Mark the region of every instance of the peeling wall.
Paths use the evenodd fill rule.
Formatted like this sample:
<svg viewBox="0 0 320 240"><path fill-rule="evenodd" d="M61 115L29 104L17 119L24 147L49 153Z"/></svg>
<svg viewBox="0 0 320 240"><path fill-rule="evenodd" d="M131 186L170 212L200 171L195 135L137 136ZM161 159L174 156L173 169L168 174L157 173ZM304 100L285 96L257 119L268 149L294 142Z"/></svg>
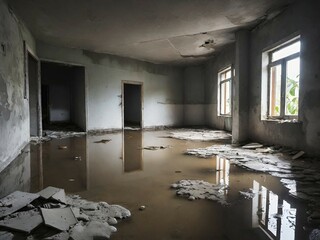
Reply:
<svg viewBox="0 0 320 240"><path fill-rule="evenodd" d="M204 65L199 65L197 66L192 66L184 68L184 125L189 126L198 126L205 125L205 107L204 102L205 98L204 73Z"/></svg>
<svg viewBox="0 0 320 240"><path fill-rule="evenodd" d="M57 47L40 42L37 42L37 51L40 58L50 60L78 64L85 67L86 75L87 125L87 130L116 129L122 128L122 116L121 95L122 81L130 81L143 82L143 100L144 104L143 115L144 127L169 126L174 126L181 125L183 121L183 69L176 67L172 67L161 65L157 65L130 59L104 54L100 54L77 49Z"/></svg>
<svg viewBox="0 0 320 240"><path fill-rule="evenodd" d="M29 105L28 100L24 99L24 57L23 40L25 40L30 48L34 50L35 44L31 34L13 14L9 9L5 2L1 0L0 3L0 42L1 46L0 51L0 171L3 169L14 159L29 140L30 133L29 116Z"/></svg>
<svg viewBox="0 0 320 240"><path fill-rule="evenodd" d="M213 59L209 61L205 64L205 113L206 125L214 128L227 130L230 131L232 130L232 117L226 117L218 116L218 72L229 66L234 66L235 62L235 45L231 44L222 51Z"/></svg>
<svg viewBox="0 0 320 240"><path fill-rule="evenodd" d="M320 83L319 79L320 73L320 60L319 56L320 48L320 33L319 24L320 18L319 11L319 4L315 1L299 1L294 5L289 7L286 11L276 18L255 30L251 34L251 60L250 83L250 117L249 121L251 138L264 142L283 145L306 150L311 153L320 154L320 126L319 122L320 116ZM298 31L301 36L301 62L300 85L300 108L299 113L300 123L285 123L281 124L273 121L260 121L261 107L261 71L262 59L261 55L264 49L275 44Z"/></svg>

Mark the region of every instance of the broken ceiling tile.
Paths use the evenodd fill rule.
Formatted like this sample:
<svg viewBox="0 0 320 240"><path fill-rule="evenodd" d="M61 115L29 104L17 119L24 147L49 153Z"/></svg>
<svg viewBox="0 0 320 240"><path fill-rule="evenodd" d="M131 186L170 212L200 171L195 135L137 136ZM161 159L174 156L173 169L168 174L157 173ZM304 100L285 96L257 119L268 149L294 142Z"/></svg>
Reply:
<svg viewBox="0 0 320 240"><path fill-rule="evenodd" d="M115 227L111 226L107 223L100 222L96 221L91 221L90 223L84 224L80 222L71 229L70 234L71 239L76 240L91 240L99 238L107 238L109 239L112 233L116 232L117 230Z"/></svg>
<svg viewBox="0 0 320 240"><path fill-rule="evenodd" d="M76 224L77 220L74 215L70 207L65 208L47 209L41 208L41 212L45 223L45 225L50 226L59 230L64 231L68 230L71 226Z"/></svg>
<svg viewBox="0 0 320 240"><path fill-rule="evenodd" d="M58 201L62 203L66 203L65 190L63 189L59 189L59 191L55 193L55 194L51 196L51 198Z"/></svg>
<svg viewBox="0 0 320 240"><path fill-rule="evenodd" d="M73 207L71 208L73 212L75 217L79 220L85 221L89 221L90 220L88 215L85 215L87 214L81 212L80 208L76 207Z"/></svg>
<svg viewBox="0 0 320 240"><path fill-rule="evenodd" d="M14 236L12 233L4 231L0 231L0 240L13 240Z"/></svg>
<svg viewBox="0 0 320 240"><path fill-rule="evenodd" d="M17 211L22 208L26 206L34 200L38 198L40 196L37 194L35 194L18 191L16 191L11 194L0 200L0 203L4 206L0 208L0 218L1 218Z"/></svg>
<svg viewBox="0 0 320 240"><path fill-rule="evenodd" d="M8 229L29 233L37 227L43 222L42 216L38 210L31 210L29 211L18 212L13 214L12 214L6 218L0 221L0 226Z"/></svg>
<svg viewBox="0 0 320 240"><path fill-rule="evenodd" d="M44 189L37 193L40 195L40 196L46 199L48 199L55 194L61 190L61 189L54 187L50 186Z"/></svg>

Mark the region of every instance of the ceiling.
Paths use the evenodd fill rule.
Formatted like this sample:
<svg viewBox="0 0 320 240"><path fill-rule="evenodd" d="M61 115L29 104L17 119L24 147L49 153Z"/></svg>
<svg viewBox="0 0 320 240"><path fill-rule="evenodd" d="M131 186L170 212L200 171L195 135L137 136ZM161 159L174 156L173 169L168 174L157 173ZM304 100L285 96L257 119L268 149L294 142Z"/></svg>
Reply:
<svg viewBox="0 0 320 240"><path fill-rule="evenodd" d="M107 53L146 61L161 64L194 64L212 57L225 45L235 41L235 32L241 28L252 26L277 13L285 6L289 4L294 0L89 0L7 0L14 11L25 23L34 35L36 39L53 45L83 49L100 53Z"/></svg>

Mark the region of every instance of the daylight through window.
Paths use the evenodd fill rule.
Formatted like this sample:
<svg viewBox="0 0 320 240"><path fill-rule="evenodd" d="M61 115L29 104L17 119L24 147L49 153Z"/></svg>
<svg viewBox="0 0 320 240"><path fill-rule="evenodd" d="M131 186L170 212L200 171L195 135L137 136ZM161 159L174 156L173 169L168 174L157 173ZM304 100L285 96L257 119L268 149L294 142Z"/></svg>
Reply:
<svg viewBox="0 0 320 240"><path fill-rule="evenodd" d="M219 113L220 115L231 116L231 109L232 93L231 95L232 89L232 71L231 67L230 67L218 73L219 81Z"/></svg>

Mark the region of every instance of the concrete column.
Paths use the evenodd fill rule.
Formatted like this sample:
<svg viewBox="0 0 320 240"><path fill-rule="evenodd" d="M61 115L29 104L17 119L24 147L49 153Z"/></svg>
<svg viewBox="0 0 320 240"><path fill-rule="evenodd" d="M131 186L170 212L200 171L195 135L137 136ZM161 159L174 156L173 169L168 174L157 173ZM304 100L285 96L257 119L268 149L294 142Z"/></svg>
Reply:
<svg viewBox="0 0 320 240"><path fill-rule="evenodd" d="M233 104L232 127L232 143L240 143L245 142L248 138L248 129L249 107L249 50L250 32L246 30L241 30L236 33L236 43L235 66L235 75L233 83Z"/></svg>

